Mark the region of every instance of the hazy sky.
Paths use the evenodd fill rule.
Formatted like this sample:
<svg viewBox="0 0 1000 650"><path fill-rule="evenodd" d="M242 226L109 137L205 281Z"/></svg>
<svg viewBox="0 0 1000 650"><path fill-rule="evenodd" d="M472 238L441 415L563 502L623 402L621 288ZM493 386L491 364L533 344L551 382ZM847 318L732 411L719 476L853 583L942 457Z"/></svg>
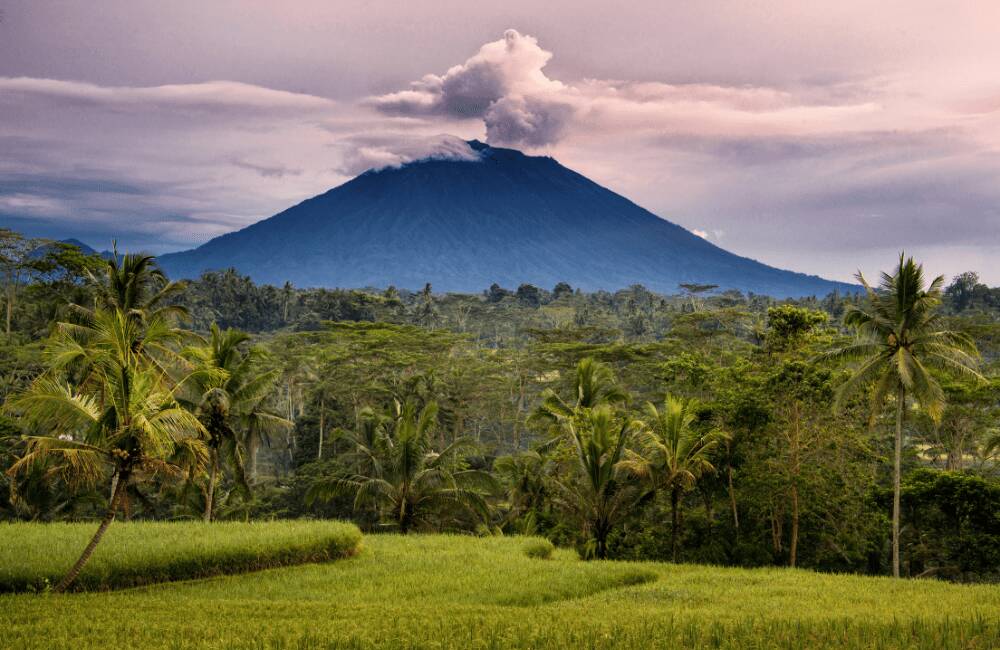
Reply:
<svg viewBox="0 0 1000 650"><path fill-rule="evenodd" d="M889 1L685 2L320 2L93 0L0 0L0 224L38 235L79 238L101 249L115 236L123 246L160 252L186 248L263 218L338 184L371 165L399 164L428 154L467 156L456 135L547 155L727 249L781 267L847 280L859 266L869 274L890 266L901 248L920 257L931 272L950 275L973 268L994 285L1000 280L1000 2Z"/></svg>

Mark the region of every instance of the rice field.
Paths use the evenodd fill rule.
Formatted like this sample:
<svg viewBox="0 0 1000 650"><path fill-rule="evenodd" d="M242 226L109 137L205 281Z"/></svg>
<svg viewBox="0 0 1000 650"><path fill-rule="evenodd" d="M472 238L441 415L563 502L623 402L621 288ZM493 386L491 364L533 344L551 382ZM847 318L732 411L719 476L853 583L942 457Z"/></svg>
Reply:
<svg viewBox="0 0 1000 650"><path fill-rule="evenodd" d="M990 648L1000 646L1000 587L820 574L789 569L737 569L671 564L579 561L571 551L557 549L550 559L528 557L529 539L378 535L366 537L362 551L351 559L101 593L0 595L0 645L6 648L103 647L183 648L576 648L707 647L716 648ZM287 526L293 538L310 528L304 521L251 526ZM11 563L10 541L4 541L3 564Z"/></svg>
<svg viewBox="0 0 1000 650"><path fill-rule="evenodd" d="M328 521L286 521L247 523L155 522L114 522L73 586L73 590L109 590L154 583L204 577L334 559L358 552L362 535L354 524ZM0 523L0 592L42 591L58 582L77 559L97 528L97 523Z"/></svg>

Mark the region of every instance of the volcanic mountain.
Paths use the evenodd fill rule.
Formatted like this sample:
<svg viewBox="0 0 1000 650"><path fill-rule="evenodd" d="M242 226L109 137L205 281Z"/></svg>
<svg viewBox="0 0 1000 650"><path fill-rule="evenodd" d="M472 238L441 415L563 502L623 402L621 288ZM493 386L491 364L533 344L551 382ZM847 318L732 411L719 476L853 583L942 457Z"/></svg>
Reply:
<svg viewBox="0 0 1000 650"><path fill-rule="evenodd" d="M856 287L771 267L728 252L546 157L537 157L472 141L472 160L431 158L363 173L348 182L239 231L220 236L195 249L159 257L162 267L173 277L196 277L205 271L234 267L258 282L313 287L395 287L417 289L430 282L435 291L479 292L494 283L513 288L525 282L547 289L562 281L585 290L614 290L638 283L661 293L677 293L679 283L701 283L782 297L825 294L833 290L852 291Z"/></svg>

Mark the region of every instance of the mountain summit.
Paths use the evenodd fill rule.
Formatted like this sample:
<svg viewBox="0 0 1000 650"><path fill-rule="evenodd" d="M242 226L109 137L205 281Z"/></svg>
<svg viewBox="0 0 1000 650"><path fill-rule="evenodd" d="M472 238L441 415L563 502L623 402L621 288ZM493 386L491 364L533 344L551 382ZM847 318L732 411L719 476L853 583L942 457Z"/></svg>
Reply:
<svg viewBox="0 0 1000 650"><path fill-rule="evenodd" d="M677 293L679 283L706 283L780 297L825 294L835 289L854 290L850 285L774 268L728 252L646 210L547 157L537 157L472 141L473 159L428 158L399 166L367 171L348 182L239 231L220 236L195 249L162 256L159 262L172 277L195 277L207 270L234 267L259 282L314 287L397 287L415 289L430 281L436 291L479 292L494 283L513 288L525 282L547 288L563 281L586 290L614 290L638 283L660 293Z"/></svg>

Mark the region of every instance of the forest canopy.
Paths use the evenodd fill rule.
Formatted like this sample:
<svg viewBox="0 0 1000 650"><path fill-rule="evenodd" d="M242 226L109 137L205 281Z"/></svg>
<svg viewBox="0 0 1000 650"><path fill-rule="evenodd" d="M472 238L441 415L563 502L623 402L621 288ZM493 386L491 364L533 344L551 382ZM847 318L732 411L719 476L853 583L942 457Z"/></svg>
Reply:
<svg viewBox="0 0 1000 650"><path fill-rule="evenodd" d="M988 288L970 271L948 282L926 276L916 262L887 260L885 279L865 292L780 300L694 283L662 296L637 285L614 292L584 293L562 282L553 288L488 286L478 295L399 289L310 289L256 284L233 268L174 283L158 270L155 258L139 255L87 255L71 244L33 240L0 230L5 322L0 368L4 413L0 425L0 519L33 521L140 519L263 519L308 517L353 520L365 531L540 535L587 558L657 559L748 566L788 565L835 571L930 576L967 581L1000 579L1000 472L1000 288Z"/></svg>

